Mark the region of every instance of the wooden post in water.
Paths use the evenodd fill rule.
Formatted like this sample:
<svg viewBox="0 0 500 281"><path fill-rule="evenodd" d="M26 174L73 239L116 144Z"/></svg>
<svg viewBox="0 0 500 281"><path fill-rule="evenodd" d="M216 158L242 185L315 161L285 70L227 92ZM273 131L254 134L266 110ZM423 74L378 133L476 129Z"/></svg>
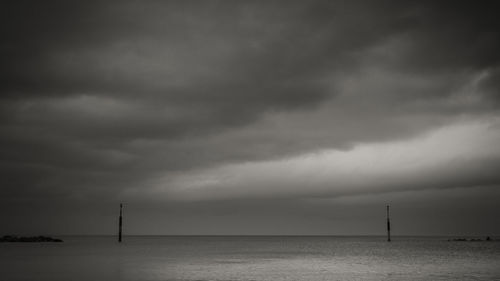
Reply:
<svg viewBox="0 0 500 281"><path fill-rule="evenodd" d="M387 205L387 241L389 242L391 241L390 226L389 210L389 205Z"/></svg>
<svg viewBox="0 0 500 281"><path fill-rule="evenodd" d="M118 238L118 242L121 242L122 240L122 205L120 202L120 206L119 223L119 227Z"/></svg>

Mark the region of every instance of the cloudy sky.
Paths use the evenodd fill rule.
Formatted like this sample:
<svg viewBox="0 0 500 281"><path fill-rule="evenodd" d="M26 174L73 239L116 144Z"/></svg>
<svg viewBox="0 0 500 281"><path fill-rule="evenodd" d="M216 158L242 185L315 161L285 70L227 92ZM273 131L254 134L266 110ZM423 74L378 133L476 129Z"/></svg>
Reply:
<svg viewBox="0 0 500 281"><path fill-rule="evenodd" d="M438 4L430 1L125 1L14 1L2 3L0 11L0 154L0 230L6 234L116 234L118 203L125 202L125 234L385 234L385 205L392 205L394 235L500 235L500 19L492 1Z"/></svg>

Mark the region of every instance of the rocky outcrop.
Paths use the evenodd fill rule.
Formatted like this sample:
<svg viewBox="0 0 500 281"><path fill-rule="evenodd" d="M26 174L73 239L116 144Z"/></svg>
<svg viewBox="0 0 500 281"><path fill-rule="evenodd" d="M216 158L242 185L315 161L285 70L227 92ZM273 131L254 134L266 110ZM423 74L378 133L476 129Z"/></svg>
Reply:
<svg viewBox="0 0 500 281"><path fill-rule="evenodd" d="M63 240L55 238L44 236L21 237L19 237L10 235L6 235L0 238L0 242L63 242Z"/></svg>
<svg viewBox="0 0 500 281"><path fill-rule="evenodd" d="M448 241L461 242L472 242L489 241L498 241L491 239L488 235L485 240L474 238L468 239L464 238L460 238L448 239Z"/></svg>

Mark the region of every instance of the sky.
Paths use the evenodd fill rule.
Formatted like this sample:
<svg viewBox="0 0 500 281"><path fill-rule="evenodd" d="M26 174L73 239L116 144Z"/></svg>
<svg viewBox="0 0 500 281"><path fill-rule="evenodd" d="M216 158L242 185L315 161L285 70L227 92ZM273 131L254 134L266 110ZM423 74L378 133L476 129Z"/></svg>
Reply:
<svg viewBox="0 0 500 281"><path fill-rule="evenodd" d="M385 207L390 204L393 235L500 235L500 21L494 1L402 1L76 1L4 1L0 10L0 226L1 234L116 234L120 201L124 203L124 234L169 235L385 235Z"/></svg>

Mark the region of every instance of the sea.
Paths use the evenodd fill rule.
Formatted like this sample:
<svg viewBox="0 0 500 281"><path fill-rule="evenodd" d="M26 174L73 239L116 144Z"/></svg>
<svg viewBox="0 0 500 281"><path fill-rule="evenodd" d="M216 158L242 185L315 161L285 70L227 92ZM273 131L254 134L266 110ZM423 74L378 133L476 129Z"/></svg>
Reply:
<svg viewBox="0 0 500 281"><path fill-rule="evenodd" d="M294 280L309 281L332 280L500 280L500 241L478 241L472 242L448 241L449 237L394 237L390 243L382 236L125 236L122 243L116 242L116 236L63 236L64 243L0 243L0 281L119 281L123 280L174 281L265 281L290 281Z"/></svg>

